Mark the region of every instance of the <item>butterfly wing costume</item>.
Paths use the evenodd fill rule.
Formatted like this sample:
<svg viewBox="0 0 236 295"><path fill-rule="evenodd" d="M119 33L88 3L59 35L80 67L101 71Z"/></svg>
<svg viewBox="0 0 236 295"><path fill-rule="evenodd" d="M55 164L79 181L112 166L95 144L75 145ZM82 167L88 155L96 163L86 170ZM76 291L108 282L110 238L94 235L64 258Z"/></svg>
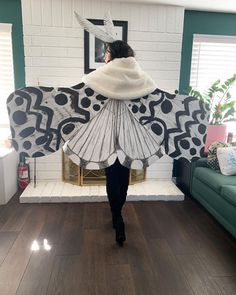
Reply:
<svg viewBox="0 0 236 295"><path fill-rule="evenodd" d="M99 169L107 167L113 164L117 157L122 165L134 169L141 169L150 165L165 154L175 159L184 158L194 160L204 155L204 145L209 115L209 110L204 103L193 97L167 93L157 88L155 83L140 67L134 57L115 59L84 77L81 83L70 88L36 87L25 87L17 90L8 97L7 104L11 128L13 147L26 157L41 157L52 153L62 148L72 161L81 166L88 169ZM107 16L107 31L112 31L112 23ZM99 37L106 42L111 42L110 37Z"/></svg>
<svg viewBox="0 0 236 295"><path fill-rule="evenodd" d="M192 160L203 156L203 150L208 119L208 111L205 105L196 98L168 93L156 88L154 83L139 67L134 58L121 58L113 61L85 77L83 82L71 88L29 87L21 88L10 95L7 102L13 141L13 147L28 157L38 157L50 154L64 146L64 150L74 162L88 169L99 169L112 165L117 157L124 166L139 169L146 167L165 154L177 159L182 157ZM127 82L122 86L124 75Z"/></svg>

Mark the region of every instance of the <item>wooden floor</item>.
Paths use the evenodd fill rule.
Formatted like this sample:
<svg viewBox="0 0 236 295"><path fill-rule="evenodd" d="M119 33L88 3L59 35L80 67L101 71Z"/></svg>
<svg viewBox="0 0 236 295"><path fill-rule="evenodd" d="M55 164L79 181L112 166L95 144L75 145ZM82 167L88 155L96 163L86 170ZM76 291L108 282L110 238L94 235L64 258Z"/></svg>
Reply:
<svg viewBox="0 0 236 295"><path fill-rule="evenodd" d="M119 248L114 241L114 232L112 228L108 203L52 204L19 204L17 195L7 206L0 206L0 295L17 294L27 295L48 294L77 294L81 295L88 294L110 295L117 294L162 295L208 294L215 295L219 294L230 295L236 294L236 241L196 202L189 198L182 202L132 202L125 204L124 215L126 226L127 241L123 248ZM37 252L31 252L31 245L35 239L41 247ZM41 246L45 238L52 247L48 252Z"/></svg>

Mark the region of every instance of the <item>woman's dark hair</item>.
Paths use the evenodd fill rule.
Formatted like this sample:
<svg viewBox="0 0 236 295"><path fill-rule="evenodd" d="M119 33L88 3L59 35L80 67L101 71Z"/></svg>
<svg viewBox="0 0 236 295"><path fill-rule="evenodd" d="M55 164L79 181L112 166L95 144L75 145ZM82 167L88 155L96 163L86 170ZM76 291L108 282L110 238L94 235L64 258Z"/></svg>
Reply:
<svg viewBox="0 0 236 295"><path fill-rule="evenodd" d="M111 60L112 60L116 58L120 58L125 57L123 58L130 57L134 57L134 55L135 55L133 50L127 43L127 42L121 40L117 40L112 43L108 43L106 44L106 48L110 51L111 55Z"/></svg>

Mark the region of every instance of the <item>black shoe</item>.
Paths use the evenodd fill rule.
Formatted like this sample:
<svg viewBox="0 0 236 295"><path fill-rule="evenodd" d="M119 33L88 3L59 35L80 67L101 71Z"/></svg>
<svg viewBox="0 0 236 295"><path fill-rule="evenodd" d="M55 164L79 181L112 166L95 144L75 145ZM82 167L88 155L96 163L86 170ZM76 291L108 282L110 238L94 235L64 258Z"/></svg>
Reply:
<svg viewBox="0 0 236 295"><path fill-rule="evenodd" d="M116 220L115 228L116 232L116 242L120 245L118 246L123 246L123 242L126 240L125 231L125 227L122 217Z"/></svg>

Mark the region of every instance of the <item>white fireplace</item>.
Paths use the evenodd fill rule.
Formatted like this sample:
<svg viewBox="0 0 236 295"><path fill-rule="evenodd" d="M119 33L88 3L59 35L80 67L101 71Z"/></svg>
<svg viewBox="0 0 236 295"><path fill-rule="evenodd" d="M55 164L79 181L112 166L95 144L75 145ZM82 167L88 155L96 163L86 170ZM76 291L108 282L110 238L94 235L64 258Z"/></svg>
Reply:
<svg viewBox="0 0 236 295"><path fill-rule="evenodd" d="M63 182L63 177L62 152L60 149L59 151L48 156L40 158L35 159L30 159L29 163L30 163L31 178L34 179L34 171L36 171L36 181L45 181L50 182L54 181ZM146 180L171 180L172 178L173 160L168 156L164 156L151 166L147 168L146 173Z"/></svg>

